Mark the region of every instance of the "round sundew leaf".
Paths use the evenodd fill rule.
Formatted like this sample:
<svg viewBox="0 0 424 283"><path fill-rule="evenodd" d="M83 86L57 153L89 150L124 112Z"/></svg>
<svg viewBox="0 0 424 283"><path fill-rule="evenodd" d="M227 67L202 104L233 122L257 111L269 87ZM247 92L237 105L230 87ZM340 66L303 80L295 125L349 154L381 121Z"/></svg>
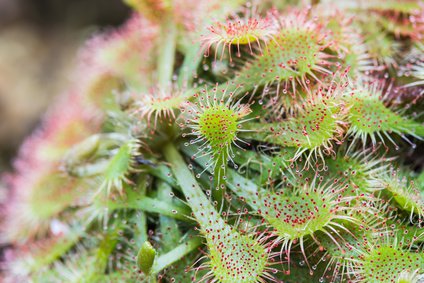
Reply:
<svg viewBox="0 0 424 283"><path fill-rule="evenodd" d="M298 239L311 234L324 228L333 220L334 216L333 206L330 198L318 192L308 192L298 191L294 194L289 196L275 194L266 196L261 198L260 213L278 233L280 237L290 240Z"/></svg>
<svg viewBox="0 0 424 283"><path fill-rule="evenodd" d="M208 93L206 89L202 91L202 95L196 94L194 96L197 100L191 106L188 102L186 109L181 111L188 114L184 125L192 130L188 135L197 137L184 144L187 146L190 144L199 144L197 152L191 157L194 159L204 156L209 156L208 167L211 167L214 175L214 185L217 190L213 190L214 198L220 202L223 198L222 193L224 185L225 173L228 161L232 159L233 153L232 144L240 147L237 142L245 143L237 137L239 130L244 122L241 118L245 117L251 113L250 104L241 104L241 101L233 102L233 96L234 92L230 92L226 98L226 92L219 92L217 86L213 90L213 95ZM224 97L217 99L217 92Z"/></svg>
<svg viewBox="0 0 424 283"><path fill-rule="evenodd" d="M235 111L231 109L224 105L217 105L212 107L205 110L199 117L198 123L199 127L200 134L207 140L211 147L214 152L218 152L230 145L235 141L238 128L238 119L239 117Z"/></svg>
<svg viewBox="0 0 424 283"><path fill-rule="evenodd" d="M313 149L322 145L328 140L332 139L337 129L337 119L331 115L333 114L324 107L318 106L303 115L295 120L288 121L287 123L280 123L281 126L278 132L285 133L278 136L276 140L278 144L295 147Z"/></svg>
<svg viewBox="0 0 424 283"><path fill-rule="evenodd" d="M265 248L255 240L247 236L239 234L229 229L222 229L219 233L210 231L206 238L209 251L209 256L210 260L209 264L211 271L219 282L224 283L242 282L251 283L261 282L261 278L266 269L268 257Z"/></svg>
<svg viewBox="0 0 424 283"><path fill-rule="evenodd" d="M252 123L245 126L259 133L246 133L245 136L251 136L252 139L261 139L268 142L286 147L293 147L302 150L314 150L324 145L328 145L329 142L335 139L339 136L341 129L339 124L342 111L342 106L330 106L329 100L325 103L321 102L306 104L304 109L298 113L295 117L291 117L284 121L277 123L256 125Z"/></svg>
<svg viewBox="0 0 424 283"><path fill-rule="evenodd" d="M378 132L387 132L391 131L399 133L414 133L414 129L418 127L417 123L408 120L400 116L389 109L377 98L370 97L368 98L362 98L358 97L351 100L351 107L348 118L352 128L350 132L359 133L364 133L368 135L372 135Z"/></svg>
<svg viewBox="0 0 424 283"><path fill-rule="evenodd" d="M215 57L223 57L225 52L228 50L230 59L232 62L231 46L236 46L238 51L240 50L240 45L248 45L251 52L249 53L253 54L252 45L257 45L260 50L262 50L262 46L266 46L267 42L273 38L273 36L277 31L277 24L269 18L263 18L253 14L248 17L246 16L241 18L236 16L235 18L226 21L226 23L217 22L208 28L209 32L203 36L202 44L206 50L206 55L209 55L211 46L215 46ZM239 53L238 56L242 56Z"/></svg>
<svg viewBox="0 0 424 283"><path fill-rule="evenodd" d="M269 42L262 55L258 56L252 61L247 63L236 75L235 82L244 85L244 89L252 89L257 85L269 84L274 82L294 80L303 80L307 74L316 72L316 68L322 64L319 54L323 48L323 44L321 40L321 34L312 29L292 27L282 30L280 34L275 36L275 39Z"/></svg>
<svg viewBox="0 0 424 283"><path fill-rule="evenodd" d="M360 262L360 270L359 277L364 280L360 282L378 283L395 282L397 281L399 275L404 271L412 272L418 269L418 273L424 273L424 260L421 254L402 250L393 246L383 245L383 246L374 248L363 256Z"/></svg>
<svg viewBox="0 0 424 283"><path fill-rule="evenodd" d="M223 219L203 193L200 186L185 164L184 160L175 147L169 144L165 147L164 156L171 163L173 172L187 199L188 203L192 209L193 214L200 226L201 233L204 235L209 252L208 256L209 260L208 264L210 268L210 276L212 276L222 283L239 282L254 283L262 281L262 275L266 272L268 263L268 253L260 241L249 235L240 234Z"/></svg>

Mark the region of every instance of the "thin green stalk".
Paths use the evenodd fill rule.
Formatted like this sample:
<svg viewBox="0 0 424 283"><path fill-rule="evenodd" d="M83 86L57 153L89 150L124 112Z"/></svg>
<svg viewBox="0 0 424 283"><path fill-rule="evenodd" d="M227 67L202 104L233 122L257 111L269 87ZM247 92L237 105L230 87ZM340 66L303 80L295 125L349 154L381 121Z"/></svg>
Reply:
<svg viewBox="0 0 424 283"><path fill-rule="evenodd" d="M143 244L148 238L147 216L145 212L146 211L141 211L139 209L135 215L135 224L136 222L135 228L134 235L137 235L135 239L136 241L137 248L140 248ZM147 174L142 173L138 176L137 181L137 192L139 197L146 197L147 185ZM127 196L128 198L136 196L135 192L131 191ZM147 206L142 206L145 207Z"/></svg>
<svg viewBox="0 0 424 283"><path fill-rule="evenodd" d="M200 47L201 49L200 43L196 43L194 46L190 46L187 51L182 65L180 71L178 82L179 87L183 87L185 85L189 87L192 83L193 79L194 76L198 66L202 59L201 52Z"/></svg>
<svg viewBox="0 0 424 283"><path fill-rule="evenodd" d="M185 205L171 204L167 202L145 196L136 195L135 193L128 193L126 199L108 203L108 208L112 210L123 209L132 209L141 210L147 212L156 213L168 216L179 220L188 221L188 215L190 215L190 210Z"/></svg>
<svg viewBox="0 0 424 283"><path fill-rule="evenodd" d="M169 86L172 78L175 59L176 44L177 38L177 28L171 16L167 15L165 20L162 22L161 31L161 37L159 43L158 69L158 84L164 88Z"/></svg>
<svg viewBox="0 0 424 283"><path fill-rule="evenodd" d="M171 165L171 168L192 210L194 215L201 226L209 226L210 216L207 212L214 212L215 209L210 202L206 197L203 192L199 185L190 171L187 166L181 155L172 143L168 143L164 148L163 152L166 159Z"/></svg>
<svg viewBox="0 0 424 283"><path fill-rule="evenodd" d="M160 227L160 231L162 235L161 243L162 243L161 247L163 252L169 252L173 247L177 246L182 236L182 235L179 229L178 224L176 220L170 217L161 214L159 217ZM158 199L172 205L173 203L172 199L170 195L172 191L171 187L166 183L162 181L158 181L157 189L158 191Z"/></svg>
<svg viewBox="0 0 424 283"><path fill-rule="evenodd" d="M181 190L172 174L172 173L169 167L165 165L161 164L160 164L153 167L154 166L148 166L146 165L139 167L143 170L155 177L165 182L175 189Z"/></svg>
<svg viewBox="0 0 424 283"><path fill-rule="evenodd" d="M196 237L192 238L186 242L181 244L172 250L167 253L160 256L156 261L153 267L152 271L153 275L158 273L162 270L179 260L183 257L191 252L202 244L202 241L200 237Z"/></svg>
<svg viewBox="0 0 424 283"><path fill-rule="evenodd" d="M225 157L220 157L218 160L217 165L215 166L213 187L212 192L213 199L217 202L217 206L220 210L224 209L224 196L225 188L222 190L221 185L225 186L226 182L225 183L224 177L226 170L222 168L223 163L226 167ZM189 156L193 156L196 150L190 150L193 148L190 146L184 146L182 150L185 154ZM198 163L202 163L202 168L204 164L208 161L208 157L203 157L201 158L197 158L196 161ZM206 171L212 174L212 167Z"/></svg>
<svg viewBox="0 0 424 283"><path fill-rule="evenodd" d="M119 236L118 232L123 228L123 223L117 223L115 227L108 232L100 242L98 246L94 255L96 259L94 263L95 265L91 272L84 277L84 282L97 282L98 280L103 274L106 271L108 262L111 254L115 248L118 242Z"/></svg>
<svg viewBox="0 0 424 283"><path fill-rule="evenodd" d="M143 211L137 211L136 216L137 225L135 227L134 235L137 235L136 241L137 249L139 249L144 242L148 240L148 233L147 220L147 216L145 212Z"/></svg>
<svg viewBox="0 0 424 283"><path fill-rule="evenodd" d="M264 191L260 187L250 180L245 178L239 174L235 171L227 168L226 173L227 180L225 182L226 185L240 197L244 198L248 203L251 207L257 209L258 207L253 202L253 200L257 200L258 197L257 194ZM195 147L185 146L184 151L188 156L192 156L195 151ZM199 158L195 161L203 168L207 167L205 163L207 159L203 158ZM234 184L240 184L237 186Z"/></svg>
<svg viewBox="0 0 424 283"><path fill-rule="evenodd" d="M218 207L222 210L224 202L225 184L224 176L226 171L227 164L226 159L226 155L224 151L222 151L219 156L218 156L216 165L214 171L214 188L212 192L213 199L218 203Z"/></svg>

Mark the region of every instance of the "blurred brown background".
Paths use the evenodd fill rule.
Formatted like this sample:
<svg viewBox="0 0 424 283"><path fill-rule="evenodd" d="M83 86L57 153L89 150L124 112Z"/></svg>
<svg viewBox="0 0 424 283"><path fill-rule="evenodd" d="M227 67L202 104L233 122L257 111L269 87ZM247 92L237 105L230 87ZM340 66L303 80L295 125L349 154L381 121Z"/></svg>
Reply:
<svg viewBox="0 0 424 283"><path fill-rule="evenodd" d="M130 13L129 9L119 0L0 0L0 172L10 169L10 163L24 137L32 131L39 121L40 117L54 97L64 91L69 84L71 71L76 66L75 57L81 44L94 32L121 24Z"/></svg>

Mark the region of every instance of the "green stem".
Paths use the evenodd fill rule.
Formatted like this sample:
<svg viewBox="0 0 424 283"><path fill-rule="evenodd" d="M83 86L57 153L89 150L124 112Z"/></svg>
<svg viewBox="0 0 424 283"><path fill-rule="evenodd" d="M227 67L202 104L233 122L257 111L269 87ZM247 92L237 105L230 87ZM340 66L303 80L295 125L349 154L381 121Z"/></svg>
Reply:
<svg viewBox="0 0 424 283"><path fill-rule="evenodd" d="M159 217L160 227L160 231L162 235L161 244L162 251L167 252L177 245L181 238L181 233L179 229L178 224L176 220L167 216L161 215ZM171 187L166 183L162 181L158 181L157 189L158 191L158 197L160 200L170 204L171 206L173 203L170 195L172 192Z"/></svg>
<svg viewBox="0 0 424 283"><path fill-rule="evenodd" d="M97 248L95 255L94 255L96 259L94 263L94 267L92 271L84 277L85 281L83 282L97 282L99 278L106 270L110 255L114 250L119 238L118 231L124 228L122 223L119 223L108 232L100 242Z"/></svg>
<svg viewBox="0 0 424 283"><path fill-rule="evenodd" d="M141 210L147 212L156 213L168 216L177 219L185 221L189 220L187 216L190 215L190 210L184 205L171 204L167 202L144 196L135 195L135 193L129 193L126 200L121 200L113 202L109 202L107 206L110 210L125 209L132 209Z"/></svg>
<svg viewBox="0 0 424 283"><path fill-rule="evenodd" d="M180 71L178 82L178 85L181 87L185 85L189 87L192 83L193 79L193 77L202 58L200 47L201 49L200 43L196 43L194 46L190 46L187 51L182 65Z"/></svg>
<svg viewBox="0 0 424 283"><path fill-rule="evenodd" d="M102 270L106 269L108 260L110 255L115 248L116 245L118 241L118 231L123 228L122 227L121 225L117 225L117 226L113 231L113 233L109 234L108 233L102 241L101 241L96 254L96 261L98 269L98 270Z"/></svg>
<svg viewBox="0 0 424 283"><path fill-rule="evenodd" d="M168 14L167 18L163 22L161 28L161 36L159 45L158 68L158 84L163 87L167 87L170 85L174 69L175 56L177 36L177 28L172 18Z"/></svg>
<svg viewBox="0 0 424 283"><path fill-rule="evenodd" d="M221 212L225 207L224 197L225 187L222 190L221 185L225 185L226 183L224 179L226 168L222 168L222 164L226 166L226 155L224 154L219 157L215 170L213 174L214 175L213 182L212 195L213 199L217 202L217 206ZM190 150L194 147L188 146L184 146L182 150L185 154L189 156L193 156L196 150ZM201 163L203 168L206 162L208 162L208 157L202 157L200 158L196 158L196 163ZM206 170L212 174L212 168Z"/></svg>
<svg viewBox="0 0 424 283"><path fill-rule="evenodd" d="M165 182L173 188L181 190L178 185L177 181L175 179L172 175L172 173L169 167L165 165L161 164L155 166L154 167L145 165L140 167L143 170L152 175Z"/></svg>
<svg viewBox="0 0 424 283"><path fill-rule="evenodd" d="M190 171L187 167L185 162L180 154L173 144L169 143L164 147L164 155L167 161L171 164L171 168L189 204L192 209L194 215L201 226L208 226L210 221L210 213L215 214L215 209L206 197L203 192L199 185Z"/></svg>
<svg viewBox="0 0 424 283"><path fill-rule="evenodd" d="M224 177L226 170L227 164L226 155L223 150L217 158L216 166L214 170L214 188L212 194L212 195L214 199L218 203L218 207L222 210L222 206L224 202L225 182Z"/></svg>
<svg viewBox="0 0 424 283"><path fill-rule="evenodd" d="M172 250L167 253L160 256L156 261L154 265L152 270L152 274L156 274L167 267L179 260L186 255L191 252L202 244L201 238L197 237L195 237L182 244L181 244Z"/></svg>
<svg viewBox="0 0 424 283"><path fill-rule="evenodd" d="M240 197L244 198L246 201L252 208L256 209L259 207L253 203L258 199L257 194L261 195L265 191L250 180L243 177L235 171L231 169L226 169L226 175L227 179L225 183L233 192ZM188 156L192 156L195 151L193 147L188 146L184 147L184 151ZM195 161L201 166L199 167L205 168L206 166L207 159L203 158L199 158Z"/></svg>
<svg viewBox="0 0 424 283"><path fill-rule="evenodd" d="M140 249L145 241L147 241L148 237L147 217L145 212L139 210L135 215L136 219L135 220L136 226L135 224L134 233L135 243L138 249ZM137 186L136 188L139 197L143 196L144 198L147 190L147 174L142 173L138 176L137 181ZM130 195L128 195L129 199ZM133 195L135 195L134 192Z"/></svg>
<svg viewBox="0 0 424 283"><path fill-rule="evenodd" d="M137 248L138 249L141 247L144 242L148 240L148 233L147 220L147 216L145 212L143 211L137 211L139 212L135 215L136 217L137 224L134 230L135 239Z"/></svg>

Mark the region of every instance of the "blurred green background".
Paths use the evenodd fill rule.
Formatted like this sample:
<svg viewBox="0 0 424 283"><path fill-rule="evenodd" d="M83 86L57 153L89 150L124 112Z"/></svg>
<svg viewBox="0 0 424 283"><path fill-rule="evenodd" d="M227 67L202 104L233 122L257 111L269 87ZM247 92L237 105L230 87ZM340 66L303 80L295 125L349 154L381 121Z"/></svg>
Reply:
<svg viewBox="0 0 424 283"><path fill-rule="evenodd" d="M119 0L0 0L0 173L10 169L11 161L23 139L38 125L41 116L55 96L66 90L70 83L70 75L75 66L77 53L84 41L94 33L119 25L128 17L130 10Z"/></svg>

